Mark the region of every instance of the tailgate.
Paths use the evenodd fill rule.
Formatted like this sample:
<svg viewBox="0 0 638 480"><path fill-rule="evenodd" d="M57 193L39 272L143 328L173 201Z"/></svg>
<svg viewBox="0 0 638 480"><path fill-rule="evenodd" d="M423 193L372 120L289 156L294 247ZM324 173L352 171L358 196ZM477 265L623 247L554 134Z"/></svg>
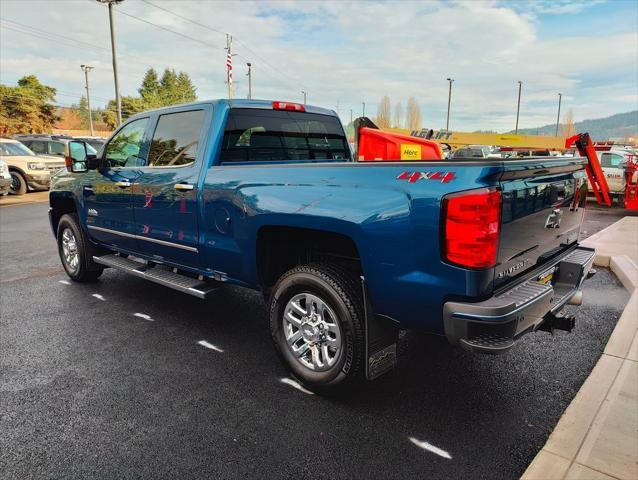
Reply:
<svg viewBox="0 0 638 480"><path fill-rule="evenodd" d="M517 276L548 261L577 242L584 211L587 189L585 169L586 159L578 158L550 158L505 162L500 184L502 191L501 231L498 256L495 271L495 289Z"/></svg>

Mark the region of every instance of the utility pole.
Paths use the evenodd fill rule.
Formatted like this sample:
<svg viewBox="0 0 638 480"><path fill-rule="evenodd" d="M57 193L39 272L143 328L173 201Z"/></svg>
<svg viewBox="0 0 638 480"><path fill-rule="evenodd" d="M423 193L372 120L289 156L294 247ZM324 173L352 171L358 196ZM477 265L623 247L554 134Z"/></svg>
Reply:
<svg viewBox="0 0 638 480"><path fill-rule="evenodd" d="M520 111L521 89L522 91L522 81L518 81L519 86L518 95L517 113L516 117L516 121L515 134L518 134L519 115Z"/></svg>
<svg viewBox="0 0 638 480"><path fill-rule="evenodd" d="M560 118L560 114L562 97L562 93L558 93L559 99L558 107L558 111L556 125L556 129L555 136L558 136L559 126Z"/></svg>
<svg viewBox="0 0 638 480"><path fill-rule="evenodd" d="M353 111L354 110L350 109L350 124L354 123L353 122Z"/></svg>
<svg viewBox="0 0 638 480"><path fill-rule="evenodd" d="M304 102L304 106L307 102L307 92L305 91L301 91L301 92L303 95L304 99L303 104Z"/></svg>
<svg viewBox="0 0 638 480"><path fill-rule="evenodd" d="M248 69L248 74L247 72L248 80L248 99L252 99L252 86L251 77L252 79L251 72L251 63L249 62L247 63Z"/></svg>
<svg viewBox="0 0 638 480"><path fill-rule="evenodd" d="M365 102L362 102L362 117L365 117Z"/></svg>
<svg viewBox="0 0 638 480"><path fill-rule="evenodd" d="M90 70L94 69L94 67L86 65L81 65L81 68L84 72L85 76L85 86L87 99L87 103L89 118L90 135L94 137L94 132L92 120L92 114L90 101L89 82L88 78L88 74Z"/></svg>
<svg viewBox="0 0 638 480"><path fill-rule="evenodd" d="M233 95L232 80L233 82L232 71L232 37L230 34L226 34L227 44L227 60L226 58L227 74L228 98L232 99Z"/></svg>
<svg viewBox="0 0 638 480"><path fill-rule="evenodd" d="M108 6L109 14L110 32L112 52L112 60L114 76L115 91L117 114L117 125L119 126L122 121L122 114L120 92L119 88L118 73L116 54L116 50L113 15L113 5L121 3L124 0L96 0L100 3L107 4Z"/></svg>
<svg viewBox="0 0 638 480"><path fill-rule="evenodd" d="M450 107L451 103L451 96L452 84L455 80L451 78L446 78L449 83L448 103L447 112L446 131L449 131Z"/></svg>

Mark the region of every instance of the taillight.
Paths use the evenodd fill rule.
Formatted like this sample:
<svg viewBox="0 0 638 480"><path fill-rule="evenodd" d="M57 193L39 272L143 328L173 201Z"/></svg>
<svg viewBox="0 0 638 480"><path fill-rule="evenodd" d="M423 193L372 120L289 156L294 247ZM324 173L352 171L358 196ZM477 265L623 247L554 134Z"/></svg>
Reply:
<svg viewBox="0 0 638 480"><path fill-rule="evenodd" d="M72 168L73 159L69 156L66 156L65 159L65 165L68 171L70 172Z"/></svg>
<svg viewBox="0 0 638 480"><path fill-rule="evenodd" d="M305 112L305 108L304 105L295 103L275 101L271 104L273 105L273 109L278 110L287 110L294 111Z"/></svg>
<svg viewBox="0 0 638 480"><path fill-rule="evenodd" d="M500 223L501 195L500 191L486 189L478 191L452 195L444 198L442 202L443 227L443 260L460 266L472 268L487 268L495 265L497 258Z"/></svg>

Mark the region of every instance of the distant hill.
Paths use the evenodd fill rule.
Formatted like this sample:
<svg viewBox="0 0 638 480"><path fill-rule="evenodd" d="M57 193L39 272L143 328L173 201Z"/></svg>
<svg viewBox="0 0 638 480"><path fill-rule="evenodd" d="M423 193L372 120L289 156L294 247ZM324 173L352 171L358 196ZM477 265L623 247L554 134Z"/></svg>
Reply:
<svg viewBox="0 0 638 480"><path fill-rule="evenodd" d="M604 141L613 138L638 137L638 110L629 112L617 114L608 117L596 119L589 119L575 123L576 132L588 132L593 140ZM552 136L555 134L556 124L551 124L535 128L519 129L519 134L538 135L547 135Z"/></svg>

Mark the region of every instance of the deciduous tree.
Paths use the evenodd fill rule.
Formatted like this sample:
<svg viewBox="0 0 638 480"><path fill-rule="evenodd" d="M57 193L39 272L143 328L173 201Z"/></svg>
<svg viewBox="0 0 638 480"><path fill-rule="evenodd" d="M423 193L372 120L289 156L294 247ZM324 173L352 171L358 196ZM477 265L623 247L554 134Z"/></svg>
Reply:
<svg viewBox="0 0 638 480"><path fill-rule="evenodd" d="M573 110L569 109L566 115L564 124L562 128L563 132L563 136L568 137L575 135L576 131L574 121L573 114Z"/></svg>
<svg viewBox="0 0 638 480"><path fill-rule="evenodd" d="M395 104L394 119L393 124L394 128L399 128L399 129L403 128L404 121L403 114L403 108L401 102L397 102L396 106Z"/></svg>
<svg viewBox="0 0 638 480"><path fill-rule="evenodd" d="M378 109L376 120L376 124L381 128L387 128L391 126L391 104L390 99L386 94L382 99Z"/></svg>
<svg viewBox="0 0 638 480"><path fill-rule="evenodd" d="M27 75L18 80L16 88L0 84L0 135L11 135L17 133L39 133L50 132L54 124L59 118L56 113L55 99L56 89L43 84L33 75Z"/></svg>
<svg viewBox="0 0 638 480"><path fill-rule="evenodd" d="M418 103L414 97L410 97L408 101L407 110L407 128L412 131L417 130L421 130L422 126L422 118L420 109Z"/></svg>

